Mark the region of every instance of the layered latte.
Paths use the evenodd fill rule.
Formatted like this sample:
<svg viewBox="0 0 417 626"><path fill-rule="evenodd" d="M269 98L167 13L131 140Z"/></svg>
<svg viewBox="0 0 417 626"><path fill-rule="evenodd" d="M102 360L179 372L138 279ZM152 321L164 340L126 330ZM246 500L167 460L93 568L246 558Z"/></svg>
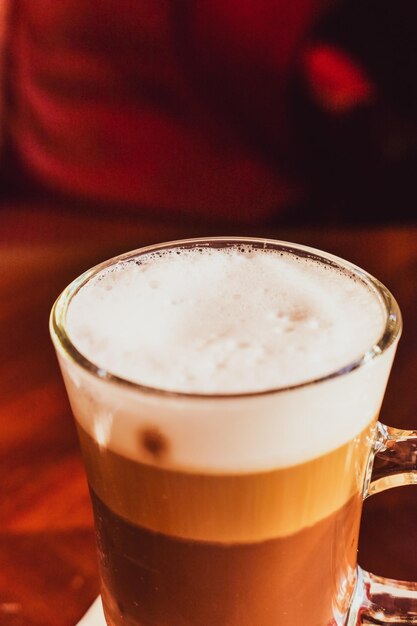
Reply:
<svg viewBox="0 0 417 626"><path fill-rule="evenodd" d="M379 409L393 355L391 350L359 367L381 339L386 322L386 311L375 289L359 274L294 250L243 243L213 245L180 245L134 255L92 274L80 287L69 305L66 322L71 342L86 361L85 367L61 357L61 364L78 428L95 514L106 620L110 626L324 626L343 617L355 578L356 553L363 488Z"/></svg>

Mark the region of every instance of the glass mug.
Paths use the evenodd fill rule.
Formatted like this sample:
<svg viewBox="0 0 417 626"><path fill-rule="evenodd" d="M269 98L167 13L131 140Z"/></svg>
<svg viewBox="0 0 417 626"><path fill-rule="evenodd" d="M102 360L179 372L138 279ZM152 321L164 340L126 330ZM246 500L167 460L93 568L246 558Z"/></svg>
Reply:
<svg viewBox="0 0 417 626"><path fill-rule="evenodd" d="M330 254L299 245L270 240L219 237L171 242L136 250L96 266L75 280L58 298L51 313L51 333L77 425L93 505L104 607L107 623L112 626L308 626L417 623L417 584L384 579L364 571L355 562L363 498L388 488L417 482L417 431L402 431L376 421L401 330L401 315L395 299L382 284L361 269ZM155 251L201 247L225 248L247 244L308 258L323 265L337 268L365 284L384 309L385 327L377 344L369 346L360 358L329 375L281 389L233 394L178 393L146 387L107 372L76 350L68 331L67 312L76 293L102 270ZM287 446L306 451L313 440L322 452L304 462L265 471L205 472L195 469L195 459L226 458L231 446L244 456ZM177 468L163 462L167 438L176 444L183 458ZM349 417L360 412L367 416L359 432ZM227 420L228 432L225 442L218 437ZM329 443L335 435L344 442L335 449ZM256 418L256 432L246 432Z"/></svg>

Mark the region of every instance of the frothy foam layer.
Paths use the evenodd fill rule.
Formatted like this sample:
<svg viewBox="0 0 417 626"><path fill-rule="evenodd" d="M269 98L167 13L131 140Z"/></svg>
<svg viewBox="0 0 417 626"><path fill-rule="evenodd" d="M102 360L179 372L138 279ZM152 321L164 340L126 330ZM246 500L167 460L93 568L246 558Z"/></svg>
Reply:
<svg viewBox="0 0 417 626"><path fill-rule="evenodd" d="M286 253L240 246L233 248L207 248L176 250L148 254L116 265L102 272L83 286L70 305L67 321L70 338L81 353L101 368L124 378L147 386L185 392L230 393L257 391L288 386L324 376L345 366L358 358L378 341L383 331L385 320L381 303L364 283L333 267Z"/></svg>

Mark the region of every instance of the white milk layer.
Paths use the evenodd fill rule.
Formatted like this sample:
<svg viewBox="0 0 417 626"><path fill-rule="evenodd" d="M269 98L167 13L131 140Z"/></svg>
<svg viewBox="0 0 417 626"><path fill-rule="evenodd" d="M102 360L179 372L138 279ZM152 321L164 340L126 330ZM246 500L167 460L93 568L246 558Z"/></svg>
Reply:
<svg viewBox="0 0 417 626"><path fill-rule="evenodd" d="M384 311L378 296L359 280L331 267L285 254L255 250L247 246L241 249L189 251L154 254L118 264L92 278L72 300L67 316L68 334L80 352L101 368L144 385L188 392L215 393L212 398L151 393L98 378L61 354L60 360L75 415L81 426L102 445L130 459L186 470L208 472L238 472L259 471L295 465L324 455L358 436L378 415L395 350L396 342L381 355L348 374L314 384L278 392L244 397L223 398L217 394L265 390L312 380L344 367L369 350L380 338L384 325ZM154 459L141 444L143 429L159 433L168 443L167 454Z"/></svg>
<svg viewBox="0 0 417 626"><path fill-rule="evenodd" d="M329 266L286 254L245 248L188 250L147 255L134 262L120 263L91 280L74 298L68 313L68 326L71 339L80 352L98 366L121 377L147 386L176 391L204 393L231 393L256 391L289 386L324 376L345 366L360 357L378 341L384 328L385 314L377 297L366 285Z"/></svg>

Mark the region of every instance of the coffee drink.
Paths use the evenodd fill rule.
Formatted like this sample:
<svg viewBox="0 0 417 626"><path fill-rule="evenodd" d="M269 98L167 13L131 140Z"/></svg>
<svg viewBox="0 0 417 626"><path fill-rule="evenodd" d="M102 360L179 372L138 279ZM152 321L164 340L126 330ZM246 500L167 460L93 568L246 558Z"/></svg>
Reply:
<svg viewBox="0 0 417 626"><path fill-rule="evenodd" d="M58 353L76 420L94 508L105 614L109 626L324 626L342 623L355 582L356 555L362 499L377 417L393 357L394 347L374 359L387 322L384 303L373 284L352 267L292 246L215 240L208 245L189 242L136 253L90 273L77 287L66 310L66 332L79 357L69 360L61 349Z"/></svg>

